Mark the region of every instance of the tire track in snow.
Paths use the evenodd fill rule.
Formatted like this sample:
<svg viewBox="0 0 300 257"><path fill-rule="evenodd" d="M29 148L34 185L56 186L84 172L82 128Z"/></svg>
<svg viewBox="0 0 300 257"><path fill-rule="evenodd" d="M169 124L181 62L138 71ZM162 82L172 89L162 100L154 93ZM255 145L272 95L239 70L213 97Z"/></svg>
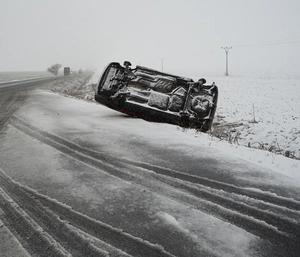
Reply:
<svg viewBox="0 0 300 257"><path fill-rule="evenodd" d="M30 136L50 146L75 159L105 172L109 174L138 185L151 191L169 198L181 203L210 214L227 221L265 239L277 244L283 243L286 249L290 246L291 251L297 249L296 244L300 237L300 227L299 223L300 209L300 203L295 200L277 196L269 193L259 192L195 176L165 168L121 158L117 158L101 153L87 149L55 135L36 128L16 117L12 117L11 121L13 126ZM164 190L167 184L170 190ZM125 172L122 168L127 168L128 172ZM130 170L136 170L131 173Z"/></svg>
<svg viewBox="0 0 300 257"><path fill-rule="evenodd" d="M8 176L0 169L0 185L3 190L0 190L0 199L2 200L4 194L9 196L12 200L2 201L0 206L4 213L6 223L16 231L22 239L26 241L25 247L29 247L30 252L42 256L95 256L104 257L113 256L117 257L126 256L138 256L169 257L173 256L165 251L161 246L155 245L126 233L121 230L91 218L85 215L75 211L70 207L40 194L35 191L16 182ZM113 246L104 248L111 250L112 254L95 246L93 237ZM19 211L14 212L20 215L12 215L13 218L9 218L13 212L10 210L19 203ZM36 224L34 228L28 229L27 227L28 220L32 220L31 223ZM99 243L102 247L104 243ZM7 204L10 202L14 204ZM45 251L46 248L49 252Z"/></svg>
<svg viewBox="0 0 300 257"><path fill-rule="evenodd" d="M14 116L11 119L17 123L13 123L16 127L18 123L28 128L34 131L38 134L42 136L40 140L44 137L64 146L72 150L82 154L96 159L103 163L108 163L114 166L124 166L121 164L128 164L148 170L164 176L175 178L180 180L206 186L208 187L226 191L226 192L241 195L262 201L271 204L280 206L284 208L293 210L300 211L300 202L293 199L277 196L270 193L256 191L239 187L229 184L201 177L162 167L132 160L108 155L108 154L99 152L85 148L68 140L62 138L58 136L39 129Z"/></svg>
<svg viewBox="0 0 300 257"><path fill-rule="evenodd" d="M3 104L0 107L0 131L2 130L6 123L17 109L20 107L23 102L25 98L24 92L20 92L16 93L17 92L13 92L11 93L1 94L1 97L5 99Z"/></svg>
<svg viewBox="0 0 300 257"><path fill-rule="evenodd" d="M17 209L19 209L18 216L17 222L8 222L10 228L17 228L17 233L21 235L22 239L26 240L27 244L30 244L30 251L41 256L99 256L108 257L107 253L97 248L75 230L70 229L68 224L46 208L38 201L23 190L21 186L14 182L1 171L0 176L1 180L0 183L2 190L6 192L12 200L14 204L22 207ZM28 219L33 220L31 223L36 224L36 228L29 229L27 225L24 230L17 227L19 226L23 227ZM8 211L10 209L7 204L1 207L3 208L7 221L8 219L8 215L12 213ZM50 235L51 239L52 239L48 246L43 242L47 239L45 235ZM49 254L48 251L52 244L54 248ZM24 231L28 233L24 235ZM63 246L56 247L61 244ZM59 250L61 248L65 251ZM41 247L35 248L40 245Z"/></svg>
<svg viewBox="0 0 300 257"><path fill-rule="evenodd" d="M10 230L22 244L25 249L31 254L41 256L68 256L68 252L47 233L43 231L43 229L14 201L0 188L0 204L2 220Z"/></svg>

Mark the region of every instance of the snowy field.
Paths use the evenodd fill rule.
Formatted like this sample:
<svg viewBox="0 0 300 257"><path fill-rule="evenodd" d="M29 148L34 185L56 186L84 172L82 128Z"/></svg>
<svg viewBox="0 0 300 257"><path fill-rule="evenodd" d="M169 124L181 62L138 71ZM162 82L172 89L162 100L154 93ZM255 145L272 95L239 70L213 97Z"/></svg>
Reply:
<svg viewBox="0 0 300 257"><path fill-rule="evenodd" d="M299 162L300 156L300 78L258 76L254 77L246 76L224 76L213 79L209 78L208 81L216 80L219 89L219 100L212 134L231 144L225 144L217 139L212 138L211 145L217 148L221 148L244 159L275 170L293 177L300 178L300 166ZM258 151L254 149L264 150Z"/></svg>
<svg viewBox="0 0 300 257"><path fill-rule="evenodd" d="M174 126L178 130L182 130L182 137L191 140L199 141L199 144L204 144L212 147L232 154L250 162L300 180L300 89L300 78L287 76L271 76L252 74L251 75L229 76L217 75L219 76L206 76L207 84L215 82L219 89L219 95L217 111L215 117L213 127L211 133L202 133L198 132L194 129L185 129ZM89 101L94 101L94 94L96 85L101 75L102 70L96 70L93 75L84 80L78 78L74 80L65 81L63 87L59 84L48 87L52 91L61 93L70 96Z"/></svg>

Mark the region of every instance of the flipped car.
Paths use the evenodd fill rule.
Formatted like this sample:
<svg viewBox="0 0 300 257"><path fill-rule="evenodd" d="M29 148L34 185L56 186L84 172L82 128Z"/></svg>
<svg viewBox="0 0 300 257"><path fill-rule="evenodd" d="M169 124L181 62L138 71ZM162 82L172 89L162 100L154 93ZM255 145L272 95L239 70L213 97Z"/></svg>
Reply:
<svg viewBox="0 0 300 257"><path fill-rule="evenodd" d="M208 131L211 127L217 105L218 93L218 89L214 82L212 85L206 85L206 80L202 78L195 82L192 79L173 75L148 68L140 66L136 66L133 70L130 62L125 61L123 66L117 62L113 62L108 65L104 71L99 81L95 94L95 100L99 103L117 111L124 113L130 116L139 117L149 121L162 122L174 124L184 127L189 127L196 128L204 132Z"/></svg>

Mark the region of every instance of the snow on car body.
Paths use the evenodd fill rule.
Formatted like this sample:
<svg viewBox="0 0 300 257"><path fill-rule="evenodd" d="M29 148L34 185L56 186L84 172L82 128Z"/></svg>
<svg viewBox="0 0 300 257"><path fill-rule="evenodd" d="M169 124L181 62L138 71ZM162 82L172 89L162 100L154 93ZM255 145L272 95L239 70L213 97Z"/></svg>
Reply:
<svg viewBox="0 0 300 257"><path fill-rule="evenodd" d="M179 125L185 127L192 127L197 128L204 132L210 129L216 109L218 96L218 88L214 83L211 85L205 85L205 79L200 79L197 83L191 79L173 75L140 66L133 69L130 68L130 62L125 61L123 66L116 62L110 63L104 71L98 84L95 94L95 100L101 104L113 109L132 116L140 117L146 120L169 123Z"/></svg>

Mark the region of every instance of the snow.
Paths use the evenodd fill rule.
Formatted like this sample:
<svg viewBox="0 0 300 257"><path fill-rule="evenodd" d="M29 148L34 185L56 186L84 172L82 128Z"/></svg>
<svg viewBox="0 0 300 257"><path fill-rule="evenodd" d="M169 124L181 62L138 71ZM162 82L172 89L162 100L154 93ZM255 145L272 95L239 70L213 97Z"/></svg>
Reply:
<svg viewBox="0 0 300 257"><path fill-rule="evenodd" d="M215 140L211 140L211 146L225 151L229 151L233 154L246 160L281 173L296 179L300 180L300 163L299 165L300 154L300 79L295 77L276 77L260 76L248 77L244 76L222 77L217 83L219 87L219 100L216 115L216 122L220 122L221 126L229 124L227 131L228 135L232 134L236 141L231 144L224 144ZM285 154L298 159L298 160L284 157ZM261 149L265 151L259 151L255 149Z"/></svg>
<svg viewBox="0 0 300 257"><path fill-rule="evenodd" d="M235 129L234 133L240 133L238 140L240 144L245 145L249 143L251 147L262 146L266 149L274 148L273 150L280 150L293 152L298 157L300 157L299 153L300 145L299 141L300 131L300 110L299 106L300 94L299 88L300 84L298 79L268 78L256 78L234 77L224 79L219 87L220 93L220 97L217 118L222 124L223 120L228 123L232 123L239 126L231 129Z"/></svg>
<svg viewBox="0 0 300 257"><path fill-rule="evenodd" d="M61 87L59 80L40 89L31 91L24 105L16 111L15 116L26 121L33 126L66 139L82 147L93 146L93 150L124 158L133 159L133 154L136 161L148 161L163 166L164 158L159 159L155 156L147 156L138 149L132 149L131 141L146 143L149 148L158 149L176 149L184 156L221 159L225 175L234 173L239 179L265 179L264 183L288 184L292 186L299 186L300 176L299 152L300 144L300 107L299 78L290 78L231 76L211 76L206 78L208 84L215 82L219 89L219 101L213 128L211 132L205 133L168 124L142 121L142 119L129 118L108 108L95 103L93 96L101 71L97 71L87 79L77 78L66 79ZM33 193L37 194L56 204L64 203L66 207L71 206L87 218L95 219L104 226L109 226L113 229L135 229L140 232L146 226L172 232L172 240L186 240L195 252L207 251L217 256L256 256L252 247L260 238L223 220L196 209L190 208L182 202L174 200L171 195L176 193L177 199L185 199L186 194L163 183L156 190L148 190L145 184L125 181L70 157L24 134L9 123L4 133L1 137L2 149L0 149L2 165L1 169L21 184L33 189ZM238 170L230 170L232 161L244 163L246 168ZM243 175L252 168L257 172L265 173L266 177ZM132 176L143 181L147 174L140 175L137 170ZM213 203L194 197L204 205ZM284 155L288 150L294 158L288 158ZM15 157L16 148L21 152L22 156ZM144 182L150 186L152 173L149 173L149 181ZM154 247L162 247L154 242L148 243ZM216 204L215 208L231 212ZM125 227L128 224L134 224L136 228ZM248 188L257 192L259 188ZM136 240L143 240L136 236ZM135 234L131 231L130 236Z"/></svg>
<svg viewBox="0 0 300 257"><path fill-rule="evenodd" d="M155 216L160 222L160 226L170 226L179 233L184 234L188 238L196 243L201 245L201 248L217 256L249 256L249 249L251 240L255 240L256 239L249 234L244 234L239 231L230 224L222 224L218 219L205 217L205 215L201 216L198 211L189 210L188 213L181 212L178 218L164 212L158 212ZM221 226L223 230L219 230ZM229 233L231 237L228 237Z"/></svg>
<svg viewBox="0 0 300 257"><path fill-rule="evenodd" d="M168 224L175 227L177 229L185 233L189 233L189 231L183 228L182 227L176 219L176 218L167 213L163 212L159 212L158 214L157 212L157 217L158 217Z"/></svg>
<svg viewBox="0 0 300 257"><path fill-rule="evenodd" d="M224 76L214 76L210 75L206 77L207 85L215 82L218 87L219 91L218 105L211 133L200 133L193 129L182 129L181 136L188 140L209 146L253 163L260 166L274 171L300 181L300 163L299 165L300 154L300 78L295 76L279 75L271 75L253 74L249 75L241 74L242 75ZM96 84L99 80L102 71L97 70L93 75L87 85ZM179 127L160 124L161 129L167 129L171 133L176 133ZM138 125L135 129L141 129Z"/></svg>
<svg viewBox="0 0 300 257"><path fill-rule="evenodd" d="M4 257L18 256L19 257L31 257L13 235L8 228L4 226L3 222L0 219L0 242L1 256ZM0 208L0 214L2 210Z"/></svg>

